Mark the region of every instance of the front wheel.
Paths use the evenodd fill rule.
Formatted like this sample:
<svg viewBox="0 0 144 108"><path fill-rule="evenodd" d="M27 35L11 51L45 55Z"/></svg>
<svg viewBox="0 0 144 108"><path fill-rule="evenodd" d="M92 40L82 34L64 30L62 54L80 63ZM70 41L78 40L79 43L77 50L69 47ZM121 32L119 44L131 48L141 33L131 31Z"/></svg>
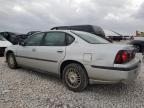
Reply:
<svg viewBox="0 0 144 108"><path fill-rule="evenodd" d="M79 92L86 88L88 84L88 77L86 71L82 66L78 64L73 63L68 65L64 68L63 73L63 81L67 88L75 92Z"/></svg>
<svg viewBox="0 0 144 108"><path fill-rule="evenodd" d="M14 69L18 68L17 67L17 63L15 57L13 53L9 53L7 56L7 61L9 68Z"/></svg>

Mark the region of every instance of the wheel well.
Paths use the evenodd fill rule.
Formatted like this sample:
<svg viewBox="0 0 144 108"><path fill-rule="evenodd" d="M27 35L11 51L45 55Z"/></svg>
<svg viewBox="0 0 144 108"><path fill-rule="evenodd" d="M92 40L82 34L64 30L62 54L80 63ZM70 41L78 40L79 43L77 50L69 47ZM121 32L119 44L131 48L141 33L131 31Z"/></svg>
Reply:
<svg viewBox="0 0 144 108"><path fill-rule="evenodd" d="M66 61L65 61L61 64L60 69L60 77L62 80L63 69L64 69L66 65L73 63L79 64L80 65L86 70L84 66L84 65L77 61L72 60L68 60ZM87 75L87 72L86 73Z"/></svg>
<svg viewBox="0 0 144 108"><path fill-rule="evenodd" d="M6 62L8 58L7 59L8 55L9 54L14 52L10 50L8 52L7 50L6 57Z"/></svg>

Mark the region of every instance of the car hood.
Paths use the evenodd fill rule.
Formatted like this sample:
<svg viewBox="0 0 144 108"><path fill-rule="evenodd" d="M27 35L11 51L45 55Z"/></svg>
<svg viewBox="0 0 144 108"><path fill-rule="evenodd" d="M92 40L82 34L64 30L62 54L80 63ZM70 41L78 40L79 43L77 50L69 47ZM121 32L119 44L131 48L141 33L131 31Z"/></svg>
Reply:
<svg viewBox="0 0 144 108"><path fill-rule="evenodd" d="M0 41L0 47L7 47L12 45L13 44L8 41Z"/></svg>

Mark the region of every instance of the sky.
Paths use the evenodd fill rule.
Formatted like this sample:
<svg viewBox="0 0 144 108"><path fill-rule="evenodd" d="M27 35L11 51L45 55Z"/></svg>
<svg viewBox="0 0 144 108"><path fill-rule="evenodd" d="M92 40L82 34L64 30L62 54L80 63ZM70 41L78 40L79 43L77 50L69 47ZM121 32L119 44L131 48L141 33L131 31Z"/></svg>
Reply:
<svg viewBox="0 0 144 108"><path fill-rule="evenodd" d="M55 26L76 25L88 24L95 25L102 27L103 29L107 29L115 31L120 33L124 35L131 35L135 34L135 30L144 31L144 0L0 0L0 31L7 31L25 33L29 31L37 30L46 31Z"/></svg>

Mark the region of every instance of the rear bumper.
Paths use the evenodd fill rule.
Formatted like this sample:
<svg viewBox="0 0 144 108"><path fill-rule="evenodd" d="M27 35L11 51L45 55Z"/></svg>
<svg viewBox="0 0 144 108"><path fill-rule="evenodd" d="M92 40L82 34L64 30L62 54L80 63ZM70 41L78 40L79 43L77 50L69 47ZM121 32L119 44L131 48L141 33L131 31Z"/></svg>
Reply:
<svg viewBox="0 0 144 108"><path fill-rule="evenodd" d="M128 83L136 79L140 71L141 65L141 61L139 60L135 60L132 62L134 62L133 64L131 63L127 65L124 68L124 64L123 66L118 65L120 66L117 65L113 67L104 67L92 66L94 65L90 66L86 66L87 72L88 72L89 80L89 81L91 84L96 83L103 83L101 84L110 83L117 83L121 82L124 83Z"/></svg>

